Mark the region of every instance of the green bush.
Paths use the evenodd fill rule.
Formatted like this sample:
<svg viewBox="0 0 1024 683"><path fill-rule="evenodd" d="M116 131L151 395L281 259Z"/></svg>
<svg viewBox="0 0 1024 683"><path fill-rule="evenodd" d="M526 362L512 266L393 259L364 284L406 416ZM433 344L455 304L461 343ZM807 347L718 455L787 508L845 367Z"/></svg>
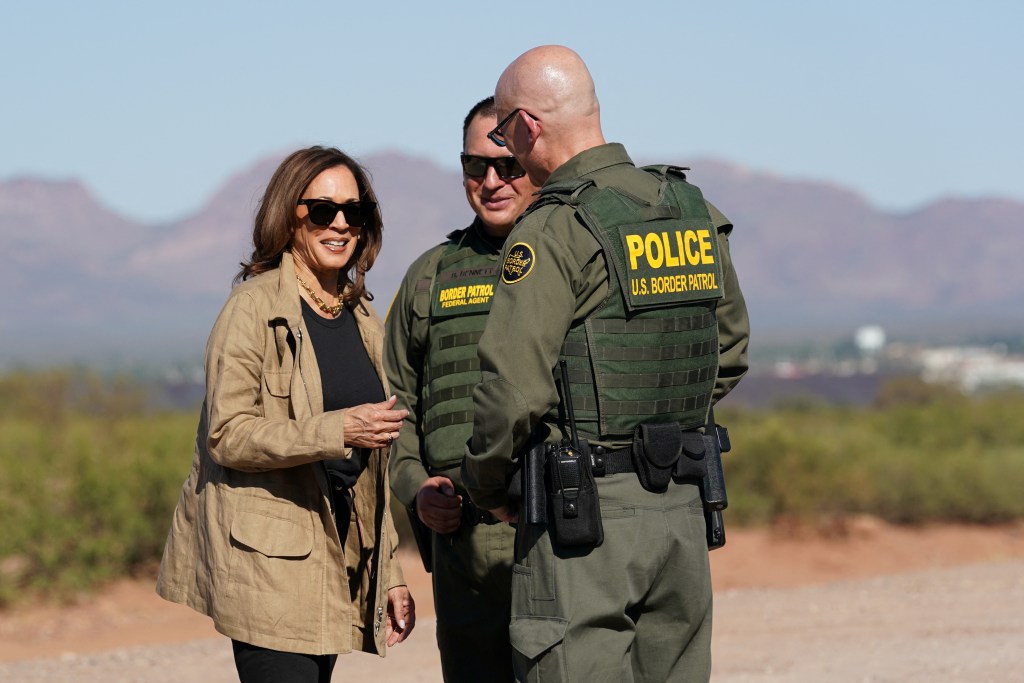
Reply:
<svg viewBox="0 0 1024 683"><path fill-rule="evenodd" d="M783 516L811 520L866 512L896 523L954 522L995 523L1024 518L1024 433L1024 393L1011 391L971 399L945 388L902 383L882 388L877 404L869 408L786 406L770 411L756 412L722 408L718 411L719 422L729 425L734 451L724 456L730 503L727 519L739 523L769 523Z"/></svg>
<svg viewBox="0 0 1024 683"><path fill-rule="evenodd" d="M27 594L47 594L63 599L107 579L128 574L158 561L176 498L191 461L195 416L183 414L147 414L142 389L126 378L102 379L95 375L61 370L31 374L19 373L0 379L0 526L0 606Z"/></svg>
<svg viewBox="0 0 1024 683"><path fill-rule="evenodd" d="M130 573L158 561L169 524L170 515L190 463L195 417L177 414L111 420L91 417L70 417L56 429L39 421L0 419L0 429L5 436L0 445L0 519L5 532L0 536L0 604L10 602L25 592L67 596L105 580Z"/></svg>
<svg viewBox="0 0 1024 683"><path fill-rule="evenodd" d="M158 561L176 500L191 462L196 416L193 412L159 414L147 410L144 388L125 378L104 379L85 373L59 370L0 376L0 590L0 607L27 595L71 596L111 578L152 569ZM730 502L726 524L768 524L780 518L825 519L860 513L872 514L896 523L955 522L994 523L1024 518L1024 394L1011 392L971 399L954 392L907 381L883 389L875 406L865 408L839 407L798 400L769 411L740 410L723 403L717 417L730 428L734 450L724 456ZM407 548L413 547L404 510L395 504L395 520Z"/></svg>

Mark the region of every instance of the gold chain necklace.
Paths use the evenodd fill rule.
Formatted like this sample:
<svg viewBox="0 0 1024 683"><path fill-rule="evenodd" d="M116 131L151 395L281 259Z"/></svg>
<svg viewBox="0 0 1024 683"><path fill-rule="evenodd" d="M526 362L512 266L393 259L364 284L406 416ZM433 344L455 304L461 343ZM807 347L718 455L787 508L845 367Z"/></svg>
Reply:
<svg viewBox="0 0 1024 683"><path fill-rule="evenodd" d="M300 278L297 275L296 278L301 287L305 290L323 312L336 316L340 313L342 306L342 302L340 297L341 291L341 285L339 282L338 291L338 303L334 305L329 305L319 296Z"/></svg>

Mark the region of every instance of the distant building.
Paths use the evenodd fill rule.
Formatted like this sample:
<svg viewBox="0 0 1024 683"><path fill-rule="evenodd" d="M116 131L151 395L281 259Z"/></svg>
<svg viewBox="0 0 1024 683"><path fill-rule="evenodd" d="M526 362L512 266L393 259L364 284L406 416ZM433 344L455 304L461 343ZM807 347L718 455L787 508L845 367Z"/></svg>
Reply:
<svg viewBox="0 0 1024 683"><path fill-rule="evenodd" d="M1024 354L1010 354L1006 345L929 347L905 342L889 342L882 326L870 325L856 329L852 338L847 338L842 342L838 352L815 354L796 359L786 358L774 361L769 374L779 380L800 382L814 378L852 378L876 375L917 374L927 382L952 384L968 394L1005 387L1024 387Z"/></svg>
<svg viewBox="0 0 1024 683"><path fill-rule="evenodd" d="M918 354L922 379L931 382L944 382L954 384L968 392L973 392L1009 386L1024 386L1024 356L1008 355L1004 346L996 345L991 347L943 347L920 350Z"/></svg>

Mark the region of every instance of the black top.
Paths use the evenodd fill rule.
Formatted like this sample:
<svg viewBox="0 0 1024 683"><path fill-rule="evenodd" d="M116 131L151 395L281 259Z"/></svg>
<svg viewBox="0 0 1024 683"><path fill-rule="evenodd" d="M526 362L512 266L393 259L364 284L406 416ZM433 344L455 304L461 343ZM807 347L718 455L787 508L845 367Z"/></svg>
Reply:
<svg viewBox="0 0 1024 683"><path fill-rule="evenodd" d="M303 315L320 372L323 395L324 411L338 410L362 404L382 402L385 398L382 385L363 344L355 319L349 309L344 309L339 317L329 320L317 314L305 300L301 298ZM334 483L348 488L354 486L357 477L365 465L363 448L354 448L350 459L325 460L325 464Z"/></svg>

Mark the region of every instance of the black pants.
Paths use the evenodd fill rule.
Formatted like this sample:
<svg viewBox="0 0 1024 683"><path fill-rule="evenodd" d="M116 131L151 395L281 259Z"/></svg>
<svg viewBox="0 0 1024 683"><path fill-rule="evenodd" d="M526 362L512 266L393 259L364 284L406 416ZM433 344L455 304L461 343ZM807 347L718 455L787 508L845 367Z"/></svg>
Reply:
<svg viewBox="0 0 1024 683"><path fill-rule="evenodd" d="M232 639L233 652L240 683L330 683L333 670L337 659L337 655L312 655L284 652L263 648Z"/></svg>

